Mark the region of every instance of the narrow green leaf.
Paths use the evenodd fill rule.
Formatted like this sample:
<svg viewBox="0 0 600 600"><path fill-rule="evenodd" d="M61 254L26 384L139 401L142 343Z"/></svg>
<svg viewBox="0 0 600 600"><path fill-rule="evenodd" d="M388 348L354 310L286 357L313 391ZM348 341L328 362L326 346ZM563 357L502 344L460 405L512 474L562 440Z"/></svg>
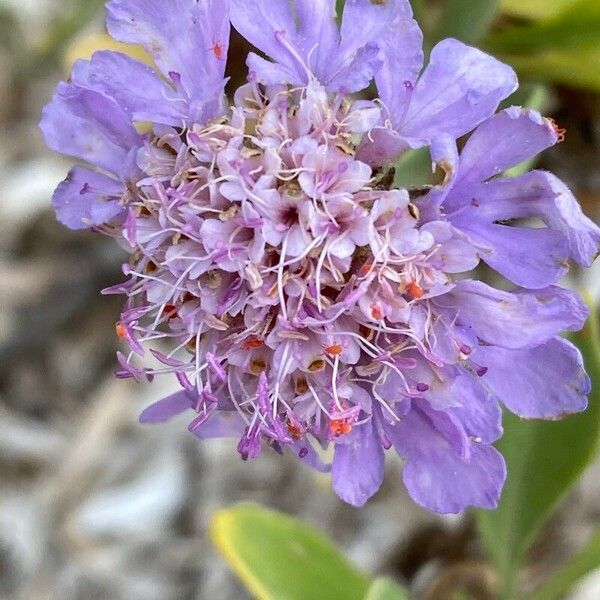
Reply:
<svg viewBox="0 0 600 600"><path fill-rule="evenodd" d="M364 600L369 584L367 576L350 563L333 543L309 526L288 516L250 504L242 504L216 513L211 526L211 536L214 544L252 594L260 600L307 600L312 599L343 600Z"/></svg>
<svg viewBox="0 0 600 600"><path fill-rule="evenodd" d="M446 0L441 18L439 23L438 38L455 37L465 42L472 43L478 41L487 31L498 13L500 0Z"/></svg>
<svg viewBox="0 0 600 600"><path fill-rule="evenodd" d="M597 315L593 314L581 333L574 335L575 341L582 351L588 372L592 380L593 389L587 411L555 422L523 420L507 414L504 421L505 433L498 445L499 449L505 456L508 468L508 479L498 509L490 512L477 511L477 519L484 544L499 574L504 598L512 600L514 596L514 588L523 558L536 534L573 485L597 452L600 430L600 353Z"/></svg>
<svg viewBox="0 0 600 600"><path fill-rule="evenodd" d="M600 529L592 537L586 546L582 549L574 556L562 567L548 578L546 582L529 597L529 600L557 600L563 597L579 580L592 571L600 567Z"/></svg>
<svg viewBox="0 0 600 600"><path fill-rule="evenodd" d="M392 580L388 578L377 578L369 588L364 600L409 600L408 592Z"/></svg>

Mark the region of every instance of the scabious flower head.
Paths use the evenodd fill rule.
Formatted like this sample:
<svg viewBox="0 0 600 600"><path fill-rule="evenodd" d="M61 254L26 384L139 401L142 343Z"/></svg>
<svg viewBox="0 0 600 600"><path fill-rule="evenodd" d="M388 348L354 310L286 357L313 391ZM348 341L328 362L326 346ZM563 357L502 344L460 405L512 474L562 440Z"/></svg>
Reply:
<svg viewBox="0 0 600 600"><path fill-rule="evenodd" d="M347 0L339 30L333 0L111 0L108 4L108 31L119 41L143 45L154 60L154 69L116 52L102 52L75 64L70 82L60 84L40 123L49 147L89 164L75 167L54 194L58 220L73 229L86 228L114 237L132 255L123 270L127 280L106 291L127 296L116 332L130 350L118 354L119 376L150 380L163 373L176 376L181 390L144 411L142 422L161 422L184 412L190 416L189 430L200 438L233 437L244 461L265 451L290 452L317 469L331 470L334 490L344 500L359 507L381 486L385 451L393 447L405 462L403 477L408 491L419 504L438 512L457 512L468 506L495 507L505 476L505 464L492 444L502 434L500 402L521 417L550 419L585 409L589 383L576 348L557 334L582 327L587 310L576 294L555 285L572 261L589 266L599 250L600 230L584 216L565 184L543 170L507 178L506 171L559 141L557 126L534 111L514 107L495 114L499 103L517 88L513 70L489 56L450 38L437 44L423 70L422 37L407 0ZM408 149L426 147L445 178L439 185L419 190L394 189L386 165ZM249 78L228 103L223 92L230 23L265 56L248 55ZM467 275L482 261L515 285L513 291L500 291ZM374 80L379 94L374 101L354 97ZM317 449L333 446L332 464L325 466ZM472 132L460 154L455 140ZM524 218L537 220L537 227L521 225Z"/></svg>

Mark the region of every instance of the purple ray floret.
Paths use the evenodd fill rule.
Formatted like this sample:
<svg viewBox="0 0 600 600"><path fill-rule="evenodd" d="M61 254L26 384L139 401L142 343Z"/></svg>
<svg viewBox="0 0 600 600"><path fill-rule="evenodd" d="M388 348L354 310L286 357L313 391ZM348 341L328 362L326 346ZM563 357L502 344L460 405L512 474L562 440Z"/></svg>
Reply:
<svg viewBox="0 0 600 600"><path fill-rule="evenodd" d="M513 69L455 40L440 41L423 69L422 37L407 0L347 0L338 28L334 0L170 0L113 0L107 4L109 32L119 41L143 45L154 61L152 68L118 52L102 52L75 64L70 83L62 83L43 113L41 127L48 146L82 161L57 188L53 202L60 221L72 229L89 228L115 238L132 255L123 268L125 281L105 291L127 296L116 330L130 350L118 354L118 376L140 381L168 373L177 380L180 390L145 409L140 420L157 424L185 413L191 433L200 438L232 437L242 460L257 458L266 449L291 453L315 469L331 472L333 490L348 503L360 507L381 487L385 454L393 449L404 461L403 480L412 499L432 511L455 513L471 506L496 507L506 474L505 463L493 444L502 434L501 405L524 418L554 419L585 409L590 386L579 351L559 334L582 328L588 311L577 295L556 285L571 261L588 267L600 251L600 230L585 216L568 188L552 174L540 170L513 177L506 172L558 142L563 132L536 112L514 107L497 113L498 104L517 88ZM445 181L426 190L393 189L386 164L409 149L426 146ZM227 100L224 90L230 23L264 55L248 55L248 81ZM478 280L473 269L482 261L514 285L504 292ZM375 80L379 96L375 101L351 96ZM333 447L331 465L324 463L322 450ZM470 133L459 154L456 139Z"/></svg>

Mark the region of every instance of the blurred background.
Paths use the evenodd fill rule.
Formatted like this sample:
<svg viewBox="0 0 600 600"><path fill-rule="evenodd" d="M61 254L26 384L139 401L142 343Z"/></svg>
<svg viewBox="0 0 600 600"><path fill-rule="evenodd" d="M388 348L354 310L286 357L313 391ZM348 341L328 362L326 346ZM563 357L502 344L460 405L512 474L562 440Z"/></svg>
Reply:
<svg viewBox="0 0 600 600"><path fill-rule="evenodd" d="M214 510L239 501L254 501L305 520L333 538L356 564L370 573L387 574L409 587L412 597L425 599L496 598L508 576L527 595L583 548L600 523L600 462L597 451L598 409L560 430L508 422L506 444L515 443L522 461L533 443L540 461L526 468L548 471L549 497L518 545L511 519L526 507L518 502L544 493L535 489L525 492L509 479L511 495L496 516L435 517L418 508L408 499L400 483L398 463L390 459L383 489L364 509L354 510L334 498L328 481L279 456L264 453L259 460L242 464L231 442L198 443L181 420L157 428L137 425L139 409L171 391L166 380L146 387L113 379L118 341L114 333L121 299L99 295L101 289L120 280L121 253L111 241L92 234L67 231L55 222L49 204L54 187L65 177L70 163L46 150L36 125L58 81L67 77L71 62L109 44L103 33L102 0L0 0L0 598L27 600L55 599L234 600L250 597L212 546L206 530ZM589 217L600 220L600 0L414 1L414 8L426 33L428 47L448 34L480 46L516 66L524 86L512 103L527 104L544 111L567 130L566 141L545 154L540 166L553 171L574 189ZM587 575L562 598L598 600L600 593L600 548L578 575ZM600 298L600 271L571 275L567 284L582 290L594 307ZM246 47L236 38L228 64L235 81L243 77ZM416 181L430 165L418 154L402 165L403 176ZM596 341L588 329L578 341L593 362ZM524 556L514 564L506 558L517 545ZM491 538L512 528L502 541Z"/></svg>

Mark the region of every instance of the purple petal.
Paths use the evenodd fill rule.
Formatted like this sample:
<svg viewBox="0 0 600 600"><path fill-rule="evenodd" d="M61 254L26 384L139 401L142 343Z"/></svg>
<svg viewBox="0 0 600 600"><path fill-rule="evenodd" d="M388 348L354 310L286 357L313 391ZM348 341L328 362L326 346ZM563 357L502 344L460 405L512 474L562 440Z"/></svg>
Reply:
<svg viewBox="0 0 600 600"><path fill-rule="evenodd" d="M165 422L182 413L191 408L192 403L186 391L180 391L162 399L146 408L141 414L139 418L140 423L152 424Z"/></svg>
<svg viewBox="0 0 600 600"><path fill-rule="evenodd" d="M502 401L513 413L526 418L556 419L568 414L583 411L587 406L587 397L591 388L589 378L585 372L581 355L578 349L564 338L555 338L536 348L524 350L511 350L484 347L477 349L476 360L489 368L482 380Z"/></svg>
<svg viewBox="0 0 600 600"><path fill-rule="evenodd" d="M391 129L381 127L377 127L369 132L369 135L364 137L357 151L356 158L361 161L373 166L381 166L397 157L405 151L410 148L409 144L406 139L397 132Z"/></svg>
<svg viewBox="0 0 600 600"><path fill-rule="evenodd" d="M75 66L73 79L77 84L90 86L114 98L133 121L143 121L180 126L186 116L186 103L178 98L173 88L163 82L152 68L122 53L105 51L95 53L89 63L78 61Z"/></svg>
<svg viewBox="0 0 600 600"><path fill-rule="evenodd" d="M300 49L300 43L298 39L295 22L288 2L282 2L278 0L230 0L231 22L237 31L250 43L281 65L291 78L278 82L296 84L305 83L309 80L306 70L286 47L292 48L297 53ZM257 70L257 77L261 79L262 73ZM258 67L255 62L252 68ZM301 61L306 57L300 57Z"/></svg>
<svg viewBox="0 0 600 600"><path fill-rule="evenodd" d="M470 137L461 154L459 181L483 181L531 158L557 142L558 136L550 121L535 111L518 107L511 107L495 115L480 125Z"/></svg>
<svg viewBox="0 0 600 600"><path fill-rule="evenodd" d="M462 456L456 452L451 442L440 428L440 423L445 421L447 431L451 431L452 423L444 413L438 413L437 419L438 423L434 423L429 415L419 409L414 408L394 426L388 425L386 431L396 450L406 461L403 473L403 481L411 497L419 504L432 511L440 513L458 513L471 506L491 509L496 507L506 475L506 468L503 458L493 447L477 443L470 443L468 455Z"/></svg>
<svg viewBox="0 0 600 600"><path fill-rule="evenodd" d="M398 114L392 116L398 131L406 137L421 139L427 142L442 134L448 134L457 138L470 131L485 119L492 115L501 101L512 93L517 87L516 76L511 68L482 52L453 39L446 39L437 44L432 50L430 62L415 87L406 115Z"/></svg>
<svg viewBox="0 0 600 600"><path fill-rule="evenodd" d="M334 490L339 497L346 502L356 507L363 506L372 495L377 492L383 482L384 472L384 452L378 437L373 429L372 420L358 426L357 437L348 443L336 443L332 467L332 481Z"/></svg>
<svg viewBox="0 0 600 600"><path fill-rule="evenodd" d="M379 53L383 37L387 32L388 40L395 35L393 31L388 32L397 19L405 18L411 13L407 0L388 0L384 2L374 2L370 0L347 0L344 6L341 28L341 44L331 56L325 57L328 61L327 81L333 91L344 87L346 92L353 92L365 88L383 63L373 60L375 52ZM400 32L402 28L398 26L396 32Z"/></svg>
<svg viewBox="0 0 600 600"><path fill-rule="evenodd" d="M230 26L229 22L228 3L221 0L168 0L111 0L107 5L107 26L110 34L118 41L143 45L166 77L172 72L177 73L190 98L207 99L207 88L211 90L223 80L229 43Z"/></svg>
<svg viewBox="0 0 600 600"><path fill-rule="evenodd" d="M412 90L423 65L424 55L422 47L423 43L423 35L417 23L413 18L410 2L406 0L398 3L398 10L386 30L385 34L378 40L384 60L382 68L377 72L375 78L379 96L391 114L397 117L402 114L412 94Z"/></svg>
<svg viewBox="0 0 600 600"><path fill-rule="evenodd" d="M533 217L541 218L550 228L563 233L569 240L569 257L583 266L590 267L600 250L600 230L597 225L584 215L577 201L565 184L553 175L543 171L534 171L515 178L496 179L485 183L470 182L466 185L460 185L450 193L445 203L446 210L456 208L464 203L465 199L475 199L468 212L463 213L465 219L459 219L466 223L471 219L494 221Z"/></svg>
<svg viewBox="0 0 600 600"><path fill-rule="evenodd" d="M502 433L502 413L497 400L483 388L480 378L470 373L464 373L441 381L435 375L429 383L429 390L425 393L425 397L435 409L442 409L448 414L456 417L468 434L486 444L490 444L499 439Z"/></svg>
<svg viewBox="0 0 600 600"><path fill-rule="evenodd" d="M328 473L331 469L331 465L325 464L310 442L306 439L294 442L288 446L285 446L294 454L307 465L316 470L323 473Z"/></svg>
<svg viewBox="0 0 600 600"><path fill-rule="evenodd" d="M124 175L130 169L128 155L131 148L139 144L140 138L130 123L125 113L115 100L95 91L69 84L61 83L52 101L44 108L40 127L47 145L54 150L83 160L117 175Z"/></svg>
<svg viewBox="0 0 600 600"><path fill-rule="evenodd" d="M97 172L81 167L74 167L70 172L66 180L59 185L53 194L53 206L59 221L71 229L85 229L95 225L101 225L123 213L124 207L120 204L119 199L124 190L123 184Z"/></svg>
<svg viewBox="0 0 600 600"><path fill-rule="evenodd" d="M237 438L243 435L246 425L240 414L236 411L224 411L218 410L213 413L204 423L192 431L195 436L201 439L226 438Z"/></svg>
<svg viewBox="0 0 600 600"><path fill-rule="evenodd" d="M494 289L481 282L472 280L464 280L458 282L448 296L454 297L459 312L458 323L472 327L477 336L491 344L514 349L533 347L544 343L562 331L577 331L582 327L588 315L588 309L578 295L572 291L553 286L533 292L510 293Z"/></svg>
<svg viewBox="0 0 600 600"><path fill-rule="evenodd" d="M549 227L561 231L569 238L571 258L579 264L589 268L600 253L600 229L597 225L584 215L579 204L565 184L553 175L549 173L542 173L551 191L545 198L540 199L540 214Z"/></svg>
<svg viewBox="0 0 600 600"><path fill-rule="evenodd" d="M491 267L517 285L530 289L541 289L553 284L568 271L569 242L563 233L545 228L536 228L514 227L487 223L473 222L465 219L453 224L466 233L480 249L480 256Z"/></svg>
<svg viewBox="0 0 600 600"><path fill-rule="evenodd" d="M249 77L264 85L278 85L284 82L300 85L304 82L300 78L295 70L290 71L287 67L280 64L272 62L261 57L254 53L250 52L247 57L247 65L250 73Z"/></svg>
<svg viewBox="0 0 600 600"><path fill-rule="evenodd" d="M379 48L375 44L370 44L362 48L358 49L352 58L349 64L340 69L327 81L327 90L343 93L348 93L361 90L368 87L373 77L373 73L377 71L383 63L380 58Z"/></svg>
<svg viewBox="0 0 600 600"><path fill-rule="evenodd" d="M339 35L336 23L336 0L296 0L295 9L297 17L299 40L302 45L302 54L307 57L309 65L319 80L323 81L325 77L325 70L329 65L332 53L336 52L339 42Z"/></svg>

